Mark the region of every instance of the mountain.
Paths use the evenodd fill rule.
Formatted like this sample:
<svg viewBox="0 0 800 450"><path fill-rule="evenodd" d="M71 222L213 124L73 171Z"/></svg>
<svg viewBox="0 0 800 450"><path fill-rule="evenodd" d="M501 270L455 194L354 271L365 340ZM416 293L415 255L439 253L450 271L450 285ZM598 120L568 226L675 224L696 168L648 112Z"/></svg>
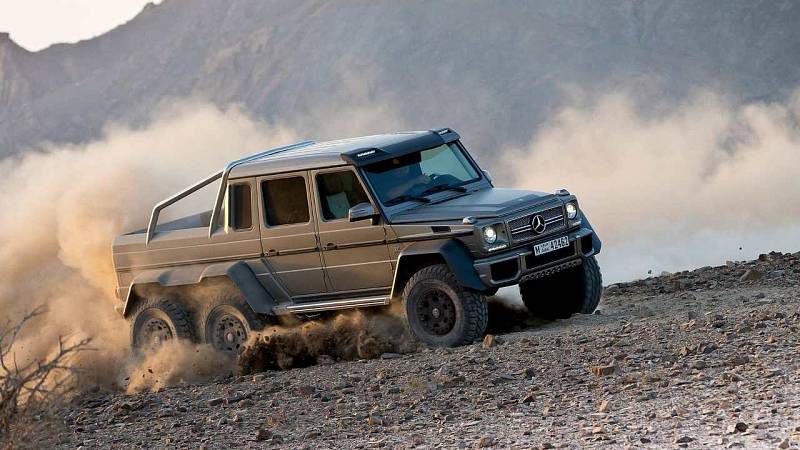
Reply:
<svg viewBox="0 0 800 450"><path fill-rule="evenodd" d="M564 87L576 86L588 93L630 86L641 86L645 94L678 99L698 88L710 88L740 100L776 99L788 95L800 79L800 1L587 0L409 1L377 0L166 0L159 5L148 5L136 18L101 36L74 44L58 44L33 54L16 45L7 34L0 34L0 154L17 153L42 141L78 143L95 138L109 120L139 126L164 99L198 97L222 105L239 104L261 119L280 122L304 131L310 138L327 138L355 133L449 125L462 130L483 153L500 144L526 143L537 127L564 98ZM344 128L350 114L354 123ZM383 117L369 121L371 113Z"/></svg>

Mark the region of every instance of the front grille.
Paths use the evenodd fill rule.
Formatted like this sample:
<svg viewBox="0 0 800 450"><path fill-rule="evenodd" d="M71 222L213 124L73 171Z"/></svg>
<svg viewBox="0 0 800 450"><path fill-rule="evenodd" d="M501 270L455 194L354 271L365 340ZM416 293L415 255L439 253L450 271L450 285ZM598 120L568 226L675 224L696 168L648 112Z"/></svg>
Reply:
<svg viewBox="0 0 800 450"><path fill-rule="evenodd" d="M513 242L517 243L548 235L566 229L565 218L562 204L542 210L529 212L508 221L507 226ZM533 231L532 220L536 215L540 215L545 223L545 229L540 232Z"/></svg>

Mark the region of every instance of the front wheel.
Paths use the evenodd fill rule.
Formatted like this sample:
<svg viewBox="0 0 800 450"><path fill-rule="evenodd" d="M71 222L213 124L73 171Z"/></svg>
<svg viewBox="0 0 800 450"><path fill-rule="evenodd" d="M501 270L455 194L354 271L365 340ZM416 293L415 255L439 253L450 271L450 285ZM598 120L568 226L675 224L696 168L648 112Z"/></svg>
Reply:
<svg viewBox="0 0 800 450"><path fill-rule="evenodd" d="M575 313L590 314L595 311L600 301L602 293L602 275L598 264L594 256L582 260L584 261L580 266L563 271L544 278L532 280L519 285L520 293L527 310L534 316L550 320L568 318Z"/></svg>
<svg viewBox="0 0 800 450"><path fill-rule="evenodd" d="M409 279L403 291L403 301L408 325L412 334L426 345L434 347L452 347L471 343L482 338L487 327L488 311L485 296L478 292L466 289L459 284L455 276L445 264L438 264L422 268Z"/></svg>

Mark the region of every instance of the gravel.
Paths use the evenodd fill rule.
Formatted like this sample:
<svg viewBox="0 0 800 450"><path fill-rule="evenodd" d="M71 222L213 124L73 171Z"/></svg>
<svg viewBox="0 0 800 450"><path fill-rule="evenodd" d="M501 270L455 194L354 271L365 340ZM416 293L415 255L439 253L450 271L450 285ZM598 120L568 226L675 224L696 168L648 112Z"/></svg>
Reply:
<svg viewBox="0 0 800 450"><path fill-rule="evenodd" d="M410 354L385 353L375 359L344 362L323 358L322 364L305 368L235 377L204 385L184 385L128 396L119 393L85 392L58 411L59 421L43 423L29 445L36 447L77 448L141 447L200 448L264 447L314 449L345 448L800 448L800 255L774 252L749 262L734 262L607 287L600 313L547 323L525 321L519 330L456 349L426 349Z"/></svg>

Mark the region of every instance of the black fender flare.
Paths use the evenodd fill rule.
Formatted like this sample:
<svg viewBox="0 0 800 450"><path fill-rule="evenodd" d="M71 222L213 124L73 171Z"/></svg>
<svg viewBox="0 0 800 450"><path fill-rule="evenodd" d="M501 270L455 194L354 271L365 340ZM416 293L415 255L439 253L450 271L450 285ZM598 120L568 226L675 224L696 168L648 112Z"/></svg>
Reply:
<svg viewBox="0 0 800 450"><path fill-rule="evenodd" d="M401 272L404 262L416 256L437 255L442 257L461 285L467 288L482 291L488 287L481 281L474 267L474 257L463 243L455 239L444 239L440 240L419 241L403 249L398 256L391 294L391 299L400 294L397 290L402 289L397 275Z"/></svg>
<svg viewBox="0 0 800 450"><path fill-rule="evenodd" d="M594 253L597 254L601 251L602 243L595 230L592 226L588 219L583 212L579 210L580 211L582 226L591 230L592 232L592 245Z"/></svg>
<svg viewBox="0 0 800 450"><path fill-rule="evenodd" d="M258 280L252 269L243 261L230 262L214 264L202 267L171 268L141 272L130 284L122 313L126 319L138 300L135 294L135 287L151 284L156 284L162 287L174 287L194 285L212 278L227 278L241 293L245 300L254 312L261 314L272 314L276 303L274 298L263 286Z"/></svg>

